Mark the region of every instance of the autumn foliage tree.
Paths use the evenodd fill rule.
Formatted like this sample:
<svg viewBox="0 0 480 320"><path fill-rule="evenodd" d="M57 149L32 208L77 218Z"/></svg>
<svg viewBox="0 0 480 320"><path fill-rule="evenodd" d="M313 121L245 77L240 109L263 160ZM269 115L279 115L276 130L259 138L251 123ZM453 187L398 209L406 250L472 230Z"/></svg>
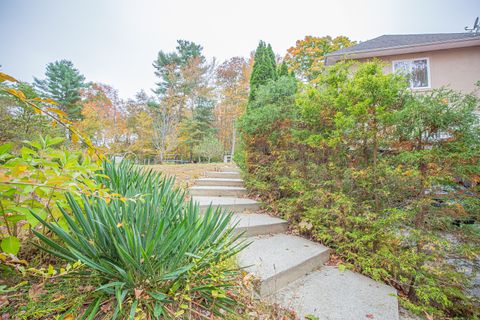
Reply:
<svg viewBox="0 0 480 320"><path fill-rule="evenodd" d="M307 81L312 80L318 76L324 66L325 55L331 52L354 45L357 42L351 41L348 37L342 36L338 36L334 38L330 36L319 37L307 36L301 40L297 40L295 45L287 50L287 53L284 59L288 65L290 70L294 72L299 78Z"/></svg>
<svg viewBox="0 0 480 320"><path fill-rule="evenodd" d="M90 87L82 91L82 101L80 105L82 109L82 120L78 122L78 126L81 130L89 135L92 140L97 146L112 149L113 152L116 149L122 149L117 145L121 142L125 142L126 126L126 114L122 109L120 100L115 89L105 84L93 83Z"/></svg>
<svg viewBox="0 0 480 320"><path fill-rule="evenodd" d="M204 101L211 101L214 97L213 89L211 85L213 78L213 63L208 63L202 52L202 46L185 40L178 40L176 50L168 53L161 50L153 64L155 71L155 75L160 79L154 92L157 96L156 102L151 104L153 115L154 134L155 139L154 144L158 151L158 158L162 162L168 150L182 157L192 158L193 142L197 140L186 136L189 127L196 123L194 117L197 108L201 108Z"/></svg>
<svg viewBox="0 0 480 320"><path fill-rule="evenodd" d="M52 124L51 120L43 115L36 112L7 93L0 91L0 143L13 142L18 145L23 141L31 138L33 134L45 136L48 135L54 136L60 133L59 128ZM39 99L39 93L34 87L26 83L14 83L10 88L23 92L27 99Z"/></svg>
<svg viewBox="0 0 480 320"><path fill-rule="evenodd" d="M185 115L187 105L192 106L195 96L199 94L198 91L204 88L206 83L206 74L209 67L206 62L206 60L202 53L203 48L199 45L185 40L178 40L176 50L172 52L168 52L160 51L153 65L155 69L155 74L159 80L156 84L154 91L160 99L164 100L169 104L176 114L177 121L180 121Z"/></svg>
<svg viewBox="0 0 480 320"><path fill-rule="evenodd" d="M150 101L153 97L149 97L144 91L140 91L134 99L129 99L125 102L126 122L126 128L127 132L126 137L126 146L125 151L136 159L144 159L156 154L156 149L154 145L155 137L154 122L153 120L154 116Z"/></svg>
<svg viewBox="0 0 480 320"><path fill-rule="evenodd" d="M249 82L253 61L253 57L248 61L240 57L234 57L221 64L216 70L216 79L215 83L218 91L219 99L218 103L215 109L215 116L216 120L215 125L217 132L218 139L222 145L224 150L229 151L231 150L234 137L234 133L236 121L245 111L248 99Z"/></svg>

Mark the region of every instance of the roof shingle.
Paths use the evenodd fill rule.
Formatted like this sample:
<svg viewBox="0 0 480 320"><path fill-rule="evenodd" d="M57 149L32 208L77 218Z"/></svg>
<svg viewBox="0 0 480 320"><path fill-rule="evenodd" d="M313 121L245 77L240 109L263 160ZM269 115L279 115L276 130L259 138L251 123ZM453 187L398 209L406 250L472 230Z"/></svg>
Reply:
<svg viewBox="0 0 480 320"><path fill-rule="evenodd" d="M414 34L392 35L383 35L378 37L358 44L350 47L338 50L327 55L328 56L334 56L368 51L385 49L406 46L410 46L430 44L441 42L455 41L459 40L480 39L480 33L438 33L436 34Z"/></svg>

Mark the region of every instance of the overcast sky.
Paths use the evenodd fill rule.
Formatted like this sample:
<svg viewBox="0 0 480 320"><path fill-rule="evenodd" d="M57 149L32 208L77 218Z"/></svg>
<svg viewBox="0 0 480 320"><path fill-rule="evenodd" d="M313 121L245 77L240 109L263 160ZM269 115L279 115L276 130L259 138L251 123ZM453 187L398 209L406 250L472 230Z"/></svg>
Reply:
<svg viewBox="0 0 480 320"><path fill-rule="evenodd" d="M277 54L284 55L287 49L304 36L345 35L354 40L362 41L385 34L461 32L466 25L471 25L480 12L480 0L335 0L331 1L311 0L245 0L241 1L217 0L129 0L0 0L0 60L1 70L25 81L32 81L33 76L42 77L47 63L61 59L69 59L91 81L106 83L119 90L120 96L124 98L131 97L140 90L152 88L155 81L152 64L159 50L174 51L177 39L185 39L201 44L207 57L215 57L220 61L235 56L247 56L256 46L259 40L270 42Z"/></svg>

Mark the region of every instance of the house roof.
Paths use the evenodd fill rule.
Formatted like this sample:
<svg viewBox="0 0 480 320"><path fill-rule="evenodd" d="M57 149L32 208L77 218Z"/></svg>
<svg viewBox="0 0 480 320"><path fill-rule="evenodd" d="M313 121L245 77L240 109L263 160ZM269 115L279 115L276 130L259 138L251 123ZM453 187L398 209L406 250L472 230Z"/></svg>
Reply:
<svg viewBox="0 0 480 320"><path fill-rule="evenodd" d="M338 50L326 55L329 56L335 56L360 53L371 51L408 47L420 46L432 44L437 44L449 42L476 40L480 40L480 33L439 33L435 34L413 34L391 35L384 35L358 44L350 47Z"/></svg>

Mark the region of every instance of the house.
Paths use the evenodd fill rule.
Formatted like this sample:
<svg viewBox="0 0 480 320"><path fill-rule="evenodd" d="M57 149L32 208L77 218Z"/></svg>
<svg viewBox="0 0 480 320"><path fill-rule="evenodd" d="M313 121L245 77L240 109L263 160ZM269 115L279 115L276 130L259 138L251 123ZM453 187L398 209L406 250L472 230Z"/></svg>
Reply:
<svg viewBox="0 0 480 320"><path fill-rule="evenodd" d="M467 33L414 34L398 35L384 35L358 44L354 46L342 49L326 55L325 64L330 65L340 60L351 60L364 61L376 58L386 62L385 72L404 72L408 75L412 90L421 91L439 88L445 86L458 91L469 92L474 91L476 82L480 80L480 33L471 32Z"/></svg>

